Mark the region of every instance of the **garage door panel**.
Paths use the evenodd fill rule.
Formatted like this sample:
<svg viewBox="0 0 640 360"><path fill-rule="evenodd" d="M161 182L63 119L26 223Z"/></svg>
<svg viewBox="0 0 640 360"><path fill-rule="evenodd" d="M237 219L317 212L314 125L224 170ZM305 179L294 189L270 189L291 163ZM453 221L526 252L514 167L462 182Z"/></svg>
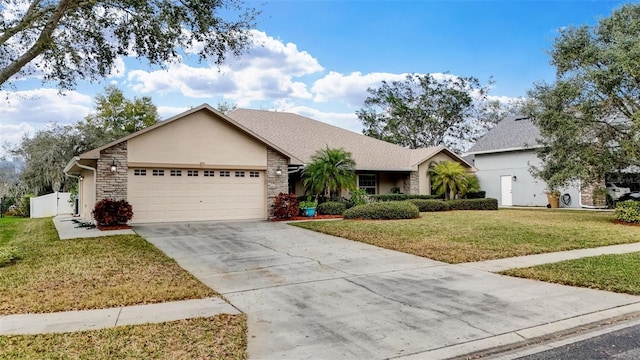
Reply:
<svg viewBox="0 0 640 360"><path fill-rule="evenodd" d="M249 177L249 171L245 171L245 177L235 177L235 172L231 172L230 177L219 177L219 171L215 169L215 176L203 176L203 172L199 171L198 176L186 176L188 171L182 170L182 176L169 176L171 170L165 169L165 176L151 176L152 170L147 168L147 176L135 176L133 169L129 169L128 198L133 208L134 214L133 222L191 221L206 220L224 220L261 219L266 217L266 185L263 171L259 172L259 177Z"/></svg>

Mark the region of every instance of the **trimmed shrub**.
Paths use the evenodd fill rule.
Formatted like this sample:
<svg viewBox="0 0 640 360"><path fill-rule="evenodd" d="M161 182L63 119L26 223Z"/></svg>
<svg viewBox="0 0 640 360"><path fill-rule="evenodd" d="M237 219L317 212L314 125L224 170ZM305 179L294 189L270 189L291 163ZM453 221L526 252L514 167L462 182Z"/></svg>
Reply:
<svg viewBox="0 0 640 360"><path fill-rule="evenodd" d="M473 192L467 192L464 197L464 198L469 199L477 199L486 198L486 191L482 190L481 191Z"/></svg>
<svg viewBox="0 0 640 360"><path fill-rule="evenodd" d="M419 218L420 212L417 206L409 202L403 201L391 201L385 202L372 203L356 206L344 212L344 219L380 219L384 220L397 219L408 219Z"/></svg>
<svg viewBox="0 0 640 360"><path fill-rule="evenodd" d="M354 206L366 204L367 202L367 195L366 190L362 189L357 189L350 192L350 199L349 199L354 205Z"/></svg>
<svg viewBox="0 0 640 360"><path fill-rule="evenodd" d="M428 212L445 211L449 210L448 202L441 200L417 199L410 199L405 201L412 203L418 207L420 212Z"/></svg>
<svg viewBox="0 0 640 360"><path fill-rule="evenodd" d="M483 199L462 199L450 200L446 201L447 205L448 205L450 210L498 210L498 203L497 199L489 198Z"/></svg>
<svg viewBox="0 0 640 360"><path fill-rule="evenodd" d="M411 199L442 199L443 197L439 195L431 195L409 194L381 194L377 195L369 195L370 202L378 202L399 201L403 201Z"/></svg>
<svg viewBox="0 0 640 360"><path fill-rule="evenodd" d="M318 205L316 210L317 210L319 214L330 215L342 215L347 208L346 204L343 202L334 201L330 201Z"/></svg>
<svg viewBox="0 0 640 360"><path fill-rule="evenodd" d="M125 200L120 200L118 201L110 199L102 199L96 204L92 213L93 216L99 226L106 226L123 225L127 223L133 216L132 206Z"/></svg>
<svg viewBox="0 0 640 360"><path fill-rule="evenodd" d="M283 219L289 218L293 216L297 216L299 211L298 204L298 200L294 194L279 193L277 197L274 199L274 203L272 206L273 214L274 218Z"/></svg>
<svg viewBox="0 0 640 360"><path fill-rule="evenodd" d="M626 201L618 202L615 209L614 214L616 220L627 223L640 223L640 202L631 200Z"/></svg>

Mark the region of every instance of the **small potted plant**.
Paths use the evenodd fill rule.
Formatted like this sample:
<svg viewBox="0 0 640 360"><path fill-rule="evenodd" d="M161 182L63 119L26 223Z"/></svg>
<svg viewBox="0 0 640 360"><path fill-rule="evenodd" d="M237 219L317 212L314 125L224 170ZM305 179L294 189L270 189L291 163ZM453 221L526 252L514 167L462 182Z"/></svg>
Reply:
<svg viewBox="0 0 640 360"><path fill-rule="evenodd" d="M309 217L313 217L315 216L316 208L318 204L318 202L317 198L312 200L312 197L309 195L306 200L299 203L299 207L302 211L303 215Z"/></svg>
<svg viewBox="0 0 640 360"><path fill-rule="evenodd" d="M550 189L551 190L547 190L546 195L547 195L548 203L547 207L550 208L559 208L559 205L560 193L558 190Z"/></svg>
<svg viewBox="0 0 640 360"><path fill-rule="evenodd" d="M603 208L607 206L607 198L608 192L606 188L604 187L598 187L593 190L592 194L593 204L594 206Z"/></svg>

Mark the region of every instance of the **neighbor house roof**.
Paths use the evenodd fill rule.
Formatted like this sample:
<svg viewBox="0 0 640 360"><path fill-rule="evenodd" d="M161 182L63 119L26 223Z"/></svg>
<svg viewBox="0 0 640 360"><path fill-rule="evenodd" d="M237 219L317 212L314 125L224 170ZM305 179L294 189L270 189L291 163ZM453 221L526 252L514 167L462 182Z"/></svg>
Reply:
<svg viewBox="0 0 640 360"><path fill-rule="evenodd" d="M537 140L540 136L539 130L531 121L528 117L517 115L505 118L501 121L484 136L477 141L467 152L468 155L490 153L513 151L530 149L539 147Z"/></svg>
<svg viewBox="0 0 640 360"><path fill-rule="evenodd" d="M293 155L303 163L296 164L292 159L292 165L302 165L311 161L311 157L320 149L327 148L342 148L351 153L358 170L369 170L408 171L442 151L472 167L458 156L442 146L417 149L406 148L305 117L297 114L282 112L260 110L236 109L227 115L245 127L252 130Z"/></svg>

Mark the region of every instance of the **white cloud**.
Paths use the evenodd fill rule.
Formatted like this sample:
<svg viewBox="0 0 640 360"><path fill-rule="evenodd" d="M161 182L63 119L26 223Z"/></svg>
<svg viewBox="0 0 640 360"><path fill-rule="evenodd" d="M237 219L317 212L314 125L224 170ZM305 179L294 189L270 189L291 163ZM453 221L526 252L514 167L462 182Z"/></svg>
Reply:
<svg viewBox="0 0 640 360"><path fill-rule="evenodd" d="M70 124L82 119L89 113L91 106L91 97L75 91L67 92L64 96L59 94L57 89L42 88L33 90L9 92L2 93L3 98L0 102L0 138L2 143L7 142L11 144L17 144L24 134L31 134L36 130L43 128L48 123Z"/></svg>
<svg viewBox="0 0 640 360"><path fill-rule="evenodd" d="M25 135L29 136L33 135L35 131L34 127L29 124L25 122L22 122L18 124L0 124L0 139L2 139L2 143L0 143L0 157L7 154L3 151L6 145L11 146L18 144Z"/></svg>
<svg viewBox="0 0 640 360"><path fill-rule="evenodd" d="M363 74L357 71L347 75L332 71L330 73L315 82L311 89L314 94L314 101L319 102L326 102L334 100L339 100L351 106L360 107L364 106L364 102L369 95L366 89L379 87L383 81L391 82L394 81L405 81L407 73L396 74L392 73L382 73L378 72ZM431 76L437 80L452 79L457 78L456 75L441 73L432 73ZM419 76L425 74L415 73Z"/></svg>
<svg viewBox="0 0 640 360"><path fill-rule="evenodd" d="M23 122L27 122L33 125L37 128L43 124L53 122L64 124L72 123L82 119L89 113L92 102L91 97L80 93L76 91L70 91L61 96L57 89L45 88L30 90L9 92L5 92L6 98L0 101L0 118L3 124L17 124Z"/></svg>
<svg viewBox="0 0 640 360"><path fill-rule="evenodd" d="M314 101L319 102L326 102L332 100L341 100L352 106L363 106L365 98L368 96L367 89L371 88L379 87L382 81L393 81L404 80L407 74L379 73L373 73L363 74L360 72L354 72L348 75L332 71L328 74L315 82L311 89L314 94Z"/></svg>
<svg viewBox="0 0 640 360"><path fill-rule="evenodd" d="M255 100L290 98L307 99L312 98L305 83L293 80L294 78L318 72L323 70L316 59L306 52L298 50L295 44L282 42L266 35L264 32L253 30L253 46L242 57L237 59L230 57L224 66L195 67L185 63L169 64L167 70L149 71L137 70L129 71L128 78L131 87L136 91L143 93L158 92L162 93L179 92L189 98L208 98L221 96L241 106L246 106Z"/></svg>
<svg viewBox="0 0 640 360"><path fill-rule="evenodd" d="M277 101L275 106L272 110L294 113L300 115L304 116L358 133L362 133L362 125L360 121L354 113L326 112L313 108L295 104L287 100Z"/></svg>
<svg viewBox="0 0 640 360"><path fill-rule="evenodd" d="M111 70L110 74L106 77L111 78L120 78L124 77L126 70L125 62L124 62L123 58L119 56L114 59L114 63Z"/></svg>
<svg viewBox="0 0 640 360"><path fill-rule="evenodd" d="M179 107L161 106L157 106L157 108L158 114L161 120L164 120L177 115L190 109L190 107Z"/></svg>

